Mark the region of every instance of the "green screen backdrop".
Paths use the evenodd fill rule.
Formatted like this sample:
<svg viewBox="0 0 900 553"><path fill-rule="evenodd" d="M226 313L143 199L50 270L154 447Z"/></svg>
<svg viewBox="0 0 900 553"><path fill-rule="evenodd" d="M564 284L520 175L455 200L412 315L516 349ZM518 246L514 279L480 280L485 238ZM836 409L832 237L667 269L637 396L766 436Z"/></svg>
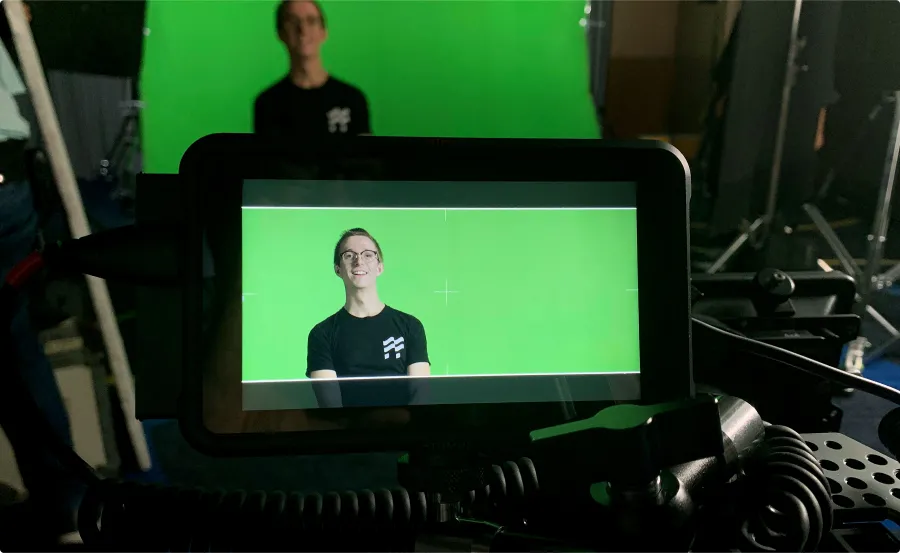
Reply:
<svg viewBox="0 0 900 553"><path fill-rule="evenodd" d="M579 22L584 16L584 0L410 0L324 0L330 38L322 50L326 66L334 75L360 87L369 99L375 135L510 138L598 138L599 132L590 95L585 31ZM149 0L141 84L144 167L147 172L176 172L183 152L197 139L213 133L246 133L252 130L252 105L256 95L287 72L287 56L274 31L274 0Z"/></svg>
<svg viewBox="0 0 900 553"><path fill-rule="evenodd" d="M383 250L385 271L378 279L379 294L384 303L418 317L425 327L433 375L516 374L616 372L639 371L638 292L636 211L632 209L500 210L380 209L290 209L246 208L242 211L243 321L243 381L305 379L307 335L313 326L342 308L345 288L333 269L333 247L343 231L357 226L367 229L379 242Z"/></svg>

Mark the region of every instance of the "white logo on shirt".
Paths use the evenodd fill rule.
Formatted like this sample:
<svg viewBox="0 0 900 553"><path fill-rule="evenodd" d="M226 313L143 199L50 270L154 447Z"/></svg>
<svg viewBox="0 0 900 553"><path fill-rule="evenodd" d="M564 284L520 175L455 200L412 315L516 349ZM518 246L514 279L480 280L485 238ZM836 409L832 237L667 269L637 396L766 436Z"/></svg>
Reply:
<svg viewBox="0 0 900 553"><path fill-rule="evenodd" d="M329 132L334 133L338 132L347 133L351 119L351 112L350 108L339 108L335 107L326 114L328 121Z"/></svg>
<svg viewBox="0 0 900 553"><path fill-rule="evenodd" d="M400 351L404 349L404 337L397 338L391 337L383 341L384 358L388 360L391 351L395 352L395 358L398 359L401 357Z"/></svg>

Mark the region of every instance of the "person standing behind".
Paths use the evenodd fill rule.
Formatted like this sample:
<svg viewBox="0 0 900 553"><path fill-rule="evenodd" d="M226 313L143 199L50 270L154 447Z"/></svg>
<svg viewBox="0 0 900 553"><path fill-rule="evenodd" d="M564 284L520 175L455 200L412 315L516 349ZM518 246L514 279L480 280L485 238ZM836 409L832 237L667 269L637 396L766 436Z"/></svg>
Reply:
<svg viewBox="0 0 900 553"><path fill-rule="evenodd" d="M0 409L0 423L12 446L23 482L28 491L28 497L24 502L0 508L0 548L17 547L19 538L30 547L47 548L58 539L75 532L75 514L83 492L83 485L61 466L48 446L46 438L36 434L31 420ZM5 279L8 272L34 250L38 236L38 219L26 170L25 149L32 132L31 127L20 111L17 101L24 97L26 89L7 48L0 42L0 280ZM22 302L11 321L2 321L16 346L16 351L3 353L2 363L13 361L12 365L48 423L66 445L73 446L68 414L58 388L52 366L33 327L26 304Z"/></svg>
<svg viewBox="0 0 900 553"><path fill-rule="evenodd" d="M254 133L268 138L292 140L306 140L334 136L351 136L371 134L368 103L361 90L330 75L324 67L321 58L321 48L328 36L325 17L320 4L313 0L281 0L276 11L276 23L278 36L286 48L290 62L288 75L258 95L254 105Z"/></svg>

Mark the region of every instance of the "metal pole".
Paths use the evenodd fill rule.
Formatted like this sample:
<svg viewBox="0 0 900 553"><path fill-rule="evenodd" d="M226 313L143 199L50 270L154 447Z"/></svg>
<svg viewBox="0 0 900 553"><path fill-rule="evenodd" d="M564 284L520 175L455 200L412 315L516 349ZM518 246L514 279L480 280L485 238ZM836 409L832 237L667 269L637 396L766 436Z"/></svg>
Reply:
<svg viewBox="0 0 900 553"><path fill-rule="evenodd" d="M22 70L44 140L53 175L66 212L71 233L75 239L89 234L90 230L75 177L34 40L23 7L21 0L4 0L3 3ZM86 280L107 352L107 359L114 378L129 435L131 439L138 465L145 471L151 467L150 456L142 425L135 417L134 387L132 375L107 286L104 280L88 276Z"/></svg>
<svg viewBox="0 0 900 553"><path fill-rule="evenodd" d="M803 0L794 0L794 6L792 18L790 43L781 100L781 106L775 144L773 161L770 176L767 200L761 230L761 240L766 240L777 209L778 191L787 133L788 121L790 110L790 99L796 80L796 76L798 71L797 62L800 52L805 45L805 38L798 37L800 18Z"/></svg>
<svg viewBox="0 0 900 553"><path fill-rule="evenodd" d="M861 297L860 307L864 309L870 304L874 278L879 273L884 251L884 245L890 220L891 204L893 189L897 173L897 163L900 156L900 89L894 93L894 115L888 147L875 217L871 232L868 237L869 245L869 254L859 292Z"/></svg>
<svg viewBox="0 0 900 553"><path fill-rule="evenodd" d="M803 0L794 0L788 56L785 68L785 76L782 91L779 117L775 140L774 153L770 175L768 191L764 213L752 222L749 226L713 263L707 270L706 274L714 274L721 270L742 247L749 242L762 243L767 239L776 213L781 170L787 134L788 121L790 110L790 99L796 80L798 70L797 61L800 52L805 45L805 39L798 36Z"/></svg>

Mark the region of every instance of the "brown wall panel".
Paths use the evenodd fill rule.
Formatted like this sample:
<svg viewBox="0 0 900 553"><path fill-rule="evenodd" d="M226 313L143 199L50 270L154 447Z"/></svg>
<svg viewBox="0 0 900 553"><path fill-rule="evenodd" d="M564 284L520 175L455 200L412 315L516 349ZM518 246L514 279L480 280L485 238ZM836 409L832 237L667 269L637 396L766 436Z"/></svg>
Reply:
<svg viewBox="0 0 900 553"><path fill-rule="evenodd" d="M607 88L606 120L607 132L619 138L631 138L651 134L668 133L669 110L675 75L675 59L671 57L665 58L639 58L611 59L609 63L609 78Z"/></svg>

